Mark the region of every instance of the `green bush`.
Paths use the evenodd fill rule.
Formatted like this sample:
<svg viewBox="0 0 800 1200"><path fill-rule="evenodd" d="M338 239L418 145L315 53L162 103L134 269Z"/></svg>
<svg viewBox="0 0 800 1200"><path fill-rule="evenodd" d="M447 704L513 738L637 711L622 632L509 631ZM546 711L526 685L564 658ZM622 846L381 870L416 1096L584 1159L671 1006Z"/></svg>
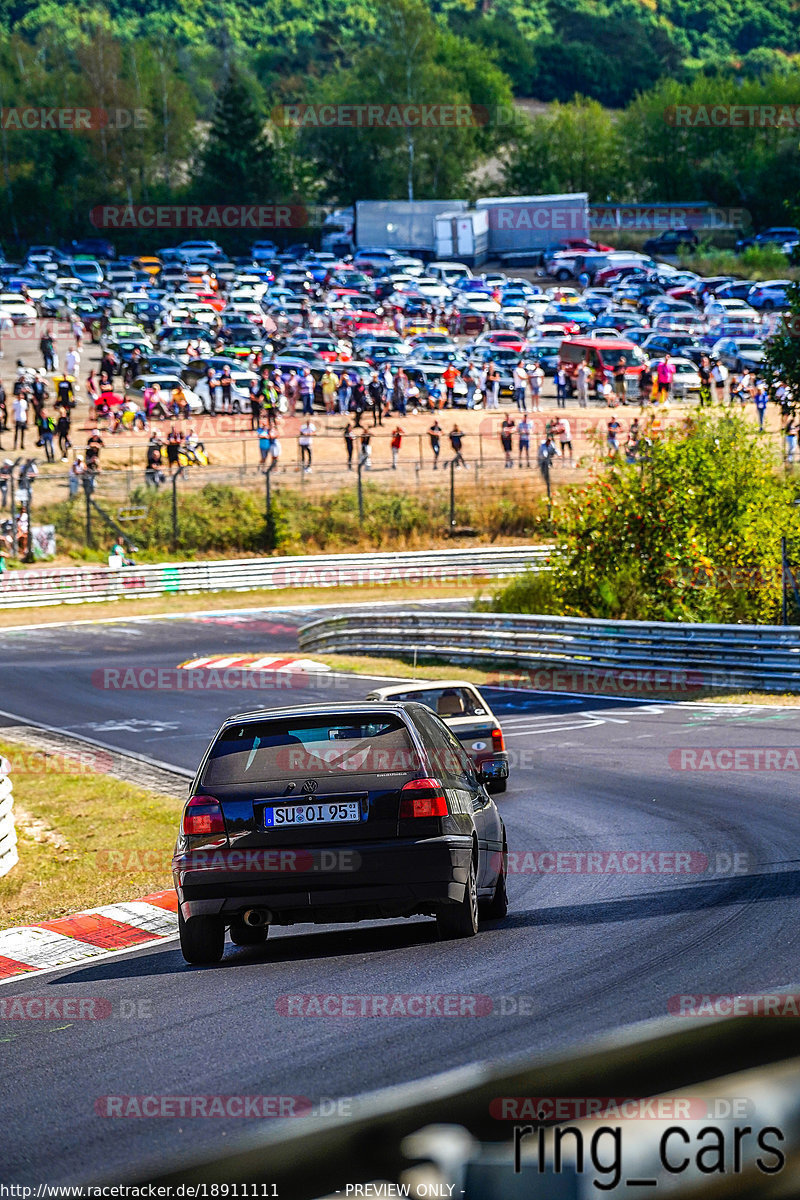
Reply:
<svg viewBox="0 0 800 1200"><path fill-rule="evenodd" d="M648 459L637 465L616 461L587 487L570 493L556 515L559 556L554 556L552 578L547 584L538 576L524 576L498 590L492 603L495 610L552 612L596 618L754 623L775 623L781 616L780 538L786 535L790 560L800 563L800 511L794 506L795 486L779 472L776 456L769 444L739 413L706 413L689 418L684 429L673 429L655 439Z"/></svg>

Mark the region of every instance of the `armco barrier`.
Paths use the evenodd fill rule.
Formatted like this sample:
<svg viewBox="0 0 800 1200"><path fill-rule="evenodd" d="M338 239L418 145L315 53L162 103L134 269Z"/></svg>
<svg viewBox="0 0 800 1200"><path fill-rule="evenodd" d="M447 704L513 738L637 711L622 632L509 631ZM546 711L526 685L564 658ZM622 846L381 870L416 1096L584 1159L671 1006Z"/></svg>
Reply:
<svg viewBox="0 0 800 1200"><path fill-rule="evenodd" d="M298 635L302 650L408 657L412 653L454 662L486 663L526 670L529 687L565 692L598 690L597 681L606 675L617 693L650 694L657 690L753 689L791 692L800 691L800 629L791 627L723 625L601 620L561 617L464 612L456 613L397 612L331 615L304 625Z"/></svg>
<svg viewBox="0 0 800 1200"><path fill-rule="evenodd" d="M354 554L275 557L146 565L117 569L103 567L6 572L0 579L0 608L9 608L110 600L208 591L270 589L317 586L329 587L391 583L444 583L470 579L497 578L517 574L528 566L543 567L553 547L546 546L493 547L360 555Z"/></svg>
<svg viewBox="0 0 800 1200"><path fill-rule="evenodd" d="M8 873L18 862L17 842L13 812L12 782L8 773L10 768L7 760L0 756L0 878Z"/></svg>

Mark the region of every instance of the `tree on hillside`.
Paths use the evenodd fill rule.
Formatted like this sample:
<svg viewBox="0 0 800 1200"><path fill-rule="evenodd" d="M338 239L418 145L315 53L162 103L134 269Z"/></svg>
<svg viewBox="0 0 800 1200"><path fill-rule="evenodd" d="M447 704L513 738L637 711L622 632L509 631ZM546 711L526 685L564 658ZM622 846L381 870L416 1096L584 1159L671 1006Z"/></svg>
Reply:
<svg viewBox="0 0 800 1200"><path fill-rule="evenodd" d="M578 97L567 104L555 103L547 113L532 119L522 116L515 126L515 138L509 145L504 167L504 186L509 194L524 194L587 191L594 202L604 200L608 194L615 199L623 198L626 187L625 152L611 114L596 101Z"/></svg>
<svg viewBox="0 0 800 1200"><path fill-rule="evenodd" d="M219 90L214 114L207 138L201 152L196 181L197 187L206 203L223 202L252 203L276 196L276 184L273 148L266 134L263 101L254 84L244 79L235 66L230 66Z"/></svg>
<svg viewBox="0 0 800 1200"><path fill-rule="evenodd" d="M476 106L474 121L453 124L391 125L305 127L300 141L317 162L333 193L343 201L369 197L423 198L450 197L465 193L469 173L506 132L494 119L497 111L511 106L510 84L484 51L439 27L424 0L381 0L377 11L375 31L369 42L354 56L352 68L328 76L304 98L314 105L376 105L386 112L391 106L433 106L438 111L456 106Z"/></svg>

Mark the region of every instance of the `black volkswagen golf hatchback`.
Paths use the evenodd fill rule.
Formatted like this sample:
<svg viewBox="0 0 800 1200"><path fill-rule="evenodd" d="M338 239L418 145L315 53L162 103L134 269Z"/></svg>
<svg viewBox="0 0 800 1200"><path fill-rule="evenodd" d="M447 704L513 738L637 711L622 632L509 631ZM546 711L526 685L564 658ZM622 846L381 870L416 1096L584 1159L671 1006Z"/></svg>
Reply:
<svg viewBox="0 0 800 1200"><path fill-rule="evenodd" d="M182 954L189 964L213 963L222 958L226 926L236 945L263 943L271 925L344 922L423 915L435 916L441 937L469 937L477 934L479 913L496 920L506 916L507 845L503 822L486 786L493 781L492 762L477 769L449 728L423 703L371 703L258 710L226 719L204 755L183 814L173 860Z"/></svg>

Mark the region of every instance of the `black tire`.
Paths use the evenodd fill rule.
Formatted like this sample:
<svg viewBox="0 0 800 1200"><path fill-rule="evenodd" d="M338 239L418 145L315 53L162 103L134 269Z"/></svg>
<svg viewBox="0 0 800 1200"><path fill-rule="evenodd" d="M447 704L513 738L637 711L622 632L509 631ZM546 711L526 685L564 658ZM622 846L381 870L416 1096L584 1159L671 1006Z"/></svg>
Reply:
<svg viewBox="0 0 800 1200"><path fill-rule="evenodd" d="M198 916L185 921L179 908L178 920L181 951L186 962L192 965L205 965L219 962L223 956L225 928L223 922L212 917Z"/></svg>
<svg viewBox="0 0 800 1200"><path fill-rule="evenodd" d="M504 847L502 868L497 880L494 894L491 899L482 906L481 915L487 919L496 920L501 920L505 918L508 912L508 903L506 883L507 875L507 852Z"/></svg>
<svg viewBox="0 0 800 1200"><path fill-rule="evenodd" d="M230 932L231 941L235 944L241 946L250 946L263 944L267 939L269 931L269 925L254 926L250 926L238 924L231 925Z"/></svg>
<svg viewBox="0 0 800 1200"><path fill-rule="evenodd" d="M555 276L556 280L564 282L572 277L571 272L568 270L563 268L558 270Z"/></svg>
<svg viewBox="0 0 800 1200"><path fill-rule="evenodd" d="M444 939L466 938L475 936L478 931L478 911L477 880L474 856L470 862L469 876L465 889L464 899L458 905L443 905L437 913L436 919L439 936Z"/></svg>
<svg viewBox="0 0 800 1200"><path fill-rule="evenodd" d="M490 794L501 794L506 792L507 788L507 778L497 780L493 781L487 785L487 789Z"/></svg>

